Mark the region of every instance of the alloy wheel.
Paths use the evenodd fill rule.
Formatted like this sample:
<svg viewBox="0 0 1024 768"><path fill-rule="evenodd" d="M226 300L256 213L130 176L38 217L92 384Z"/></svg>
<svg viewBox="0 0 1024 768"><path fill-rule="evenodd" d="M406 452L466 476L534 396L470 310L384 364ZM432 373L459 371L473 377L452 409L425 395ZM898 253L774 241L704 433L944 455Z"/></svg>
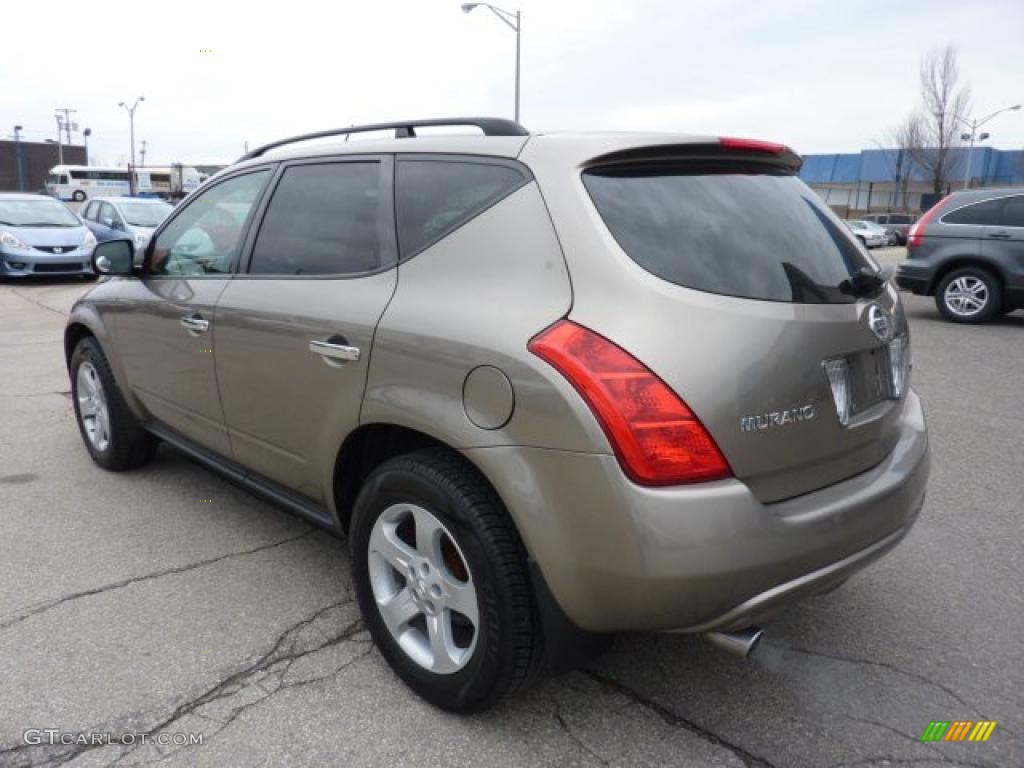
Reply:
<svg viewBox="0 0 1024 768"><path fill-rule="evenodd" d="M952 280L944 290L944 300L946 305L953 314L962 317L970 317L976 315L985 308L989 300L989 289L985 282L975 276L965 275Z"/></svg>
<svg viewBox="0 0 1024 768"><path fill-rule="evenodd" d="M390 506L381 513L374 524L368 543L368 567L371 590L382 619L393 639L412 660L425 669L436 674L452 674L464 668L471 658L476 645L480 622L476 588L466 560L451 533L439 519L422 507L413 504L402 503Z"/></svg>
<svg viewBox="0 0 1024 768"><path fill-rule="evenodd" d="M94 365L89 361L85 361L79 366L76 379L76 393L79 409L79 418L90 444L98 451L106 451L110 444L110 415L105 393L98 373Z"/></svg>

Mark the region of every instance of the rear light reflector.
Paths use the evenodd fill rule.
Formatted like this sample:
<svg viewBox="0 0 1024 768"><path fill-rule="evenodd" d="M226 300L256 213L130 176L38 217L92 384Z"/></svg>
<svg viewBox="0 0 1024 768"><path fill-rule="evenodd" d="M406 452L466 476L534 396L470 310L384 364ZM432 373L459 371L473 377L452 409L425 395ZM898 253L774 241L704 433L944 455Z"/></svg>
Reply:
<svg viewBox="0 0 1024 768"><path fill-rule="evenodd" d="M908 336L904 335L894 338L888 345L888 352L890 381L889 385L890 397L897 400L901 399L905 393L910 366L909 341Z"/></svg>
<svg viewBox="0 0 1024 768"><path fill-rule="evenodd" d="M838 420L841 426L848 426L852 408L852 393L850 388L849 367L846 358L825 361L823 365L830 385Z"/></svg>
<svg viewBox="0 0 1024 768"><path fill-rule="evenodd" d="M599 334L568 320L562 320L542 332L530 341L528 349L559 371L577 390L591 409L607 436L625 473L634 481L643 485L660 486L703 482L731 477L731 469L711 436L685 403L658 377L630 354Z"/></svg>
<svg viewBox="0 0 1024 768"><path fill-rule="evenodd" d="M949 195L940 200L931 208L916 222L911 227L908 232L907 243L907 248L915 248L920 246L928 223L934 218L949 199Z"/></svg>
<svg viewBox="0 0 1024 768"><path fill-rule="evenodd" d="M722 148L726 149L742 151L763 152L773 154L781 154L789 150L785 145L777 143L751 139L731 137L723 137L719 139L719 144Z"/></svg>

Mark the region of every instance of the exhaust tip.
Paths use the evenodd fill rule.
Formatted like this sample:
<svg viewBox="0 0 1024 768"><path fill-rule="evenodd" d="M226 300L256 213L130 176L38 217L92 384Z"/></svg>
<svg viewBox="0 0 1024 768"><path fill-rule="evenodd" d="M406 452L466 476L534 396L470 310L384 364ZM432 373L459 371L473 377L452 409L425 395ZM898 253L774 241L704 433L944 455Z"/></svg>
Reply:
<svg viewBox="0 0 1024 768"><path fill-rule="evenodd" d="M712 632L704 633L702 637L716 647L740 658L748 658L756 649L764 635L764 631L757 626L733 632Z"/></svg>

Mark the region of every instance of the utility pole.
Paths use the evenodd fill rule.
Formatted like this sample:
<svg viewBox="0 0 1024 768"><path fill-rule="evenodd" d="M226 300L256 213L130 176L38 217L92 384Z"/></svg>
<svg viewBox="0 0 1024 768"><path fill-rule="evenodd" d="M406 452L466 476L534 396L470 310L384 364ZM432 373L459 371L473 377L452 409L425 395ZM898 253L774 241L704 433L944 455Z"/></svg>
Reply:
<svg viewBox="0 0 1024 768"><path fill-rule="evenodd" d="M58 129L57 135L58 155L58 165L63 165L62 136L61 138L62 124L60 115L55 115Z"/></svg>
<svg viewBox="0 0 1024 768"><path fill-rule="evenodd" d="M15 125L14 128L16 163L16 169L18 192L24 191L24 177L22 161L22 154L20 134L23 129L22 125Z"/></svg>
<svg viewBox="0 0 1024 768"><path fill-rule="evenodd" d="M89 163L88 139L92 132L90 128L85 128L83 132L83 136L86 159L85 163L88 167Z"/></svg>
<svg viewBox="0 0 1024 768"><path fill-rule="evenodd" d="M63 123L66 134L66 142L69 147L72 145L71 132L73 128L77 131L77 127L71 121L70 115L77 112L77 110L68 108L57 108L57 112L64 112L64 119Z"/></svg>
<svg viewBox="0 0 1024 768"><path fill-rule="evenodd" d="M146 164L145 160L146 152L147 142L144 138L141 142L141 151L140 149L141 160L140 167L144 168Z"/></svg>

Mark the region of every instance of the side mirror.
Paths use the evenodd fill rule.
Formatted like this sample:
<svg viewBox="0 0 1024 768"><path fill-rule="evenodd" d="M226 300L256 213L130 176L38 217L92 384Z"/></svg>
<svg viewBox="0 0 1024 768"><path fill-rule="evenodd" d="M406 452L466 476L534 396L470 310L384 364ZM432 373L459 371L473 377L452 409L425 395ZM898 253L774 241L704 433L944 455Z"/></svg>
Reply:
<svg viewBox="0 0 1024 768"><path fill-rule="evenodd" d="M133 263L135 250L134 241L125 239L118 239L100 243L95 246L92 257L92 268L97 275L118 275L125 276L133 274Z"/></svg>

